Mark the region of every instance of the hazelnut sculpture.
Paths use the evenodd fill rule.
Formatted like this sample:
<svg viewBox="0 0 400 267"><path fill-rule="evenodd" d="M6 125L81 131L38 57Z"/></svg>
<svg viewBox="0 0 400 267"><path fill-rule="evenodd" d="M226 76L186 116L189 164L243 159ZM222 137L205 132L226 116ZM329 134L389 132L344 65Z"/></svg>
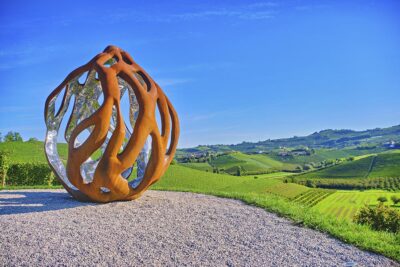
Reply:
<svg viewBox="0 0 400 267"><path fill-rule="evenodd" d="M48 162L58 180L73 197L81 201L107 202L121 200L132 200L137 198L164 174L173 158L176 150L179 134L179 123L176 111L160 87L140 66L136 64L128 53L115 46L109 46L86 64L71 72L66 78L48 97L45 104L45 118L47 129L45 144L45 151ZM65 125L64 138L68 145L68 157L61 160L57 148L58 136L61 124ZM122 97L129 98L129 115L123 116ZM157 122L156 113L159 113L160 129ZM71 115L66 116L68 110L72 109ZM60 107L56 108L58 101Z"/></svg>

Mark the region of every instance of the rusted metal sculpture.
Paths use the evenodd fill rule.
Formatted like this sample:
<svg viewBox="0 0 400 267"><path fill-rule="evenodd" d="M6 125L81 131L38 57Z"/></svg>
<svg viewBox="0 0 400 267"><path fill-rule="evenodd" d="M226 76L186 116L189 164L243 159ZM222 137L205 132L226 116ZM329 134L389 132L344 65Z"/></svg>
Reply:
<svg viewBox="0 0 400 267"><path fill-rule="evenodd" d="M84 201L107 202L119 200L132 200L137 198L164 174L173 158L176 150L179 133L179 123L176 111L157 83L138 65L134 62L129 54L115 46L108 46L104 51L96 56L89 62L70 73L66 78L47 98L45 106L45 118L47 129L45 144L46 157L57 178L69 193L78 200ZM60 127L73 97L74 99L72 112L66 124L64 136L68 146L68 157L65 165L58 153L57 146L57 138ZM124 95L129 98L129 118L124 118L121 104L121 100ZM156 112L160 114L161 130L157 123ZM85 132L87 133L86 141L81 139ZM79 83L82 77L86 77L83 83ZM56 104L60 100L60 107L56 109Z"/></svg>

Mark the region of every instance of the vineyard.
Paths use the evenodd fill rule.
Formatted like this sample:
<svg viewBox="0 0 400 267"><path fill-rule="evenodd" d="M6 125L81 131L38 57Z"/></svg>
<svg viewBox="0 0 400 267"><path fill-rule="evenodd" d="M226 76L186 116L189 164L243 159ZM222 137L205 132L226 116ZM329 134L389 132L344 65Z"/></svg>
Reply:
<svg viewBox="0 0 400 267"><path fill-rule="evenodd" d="M224 173L234 175L251 175L257 175L270 173L280 171L295 171L298 165L285 163L276 160L264 154L245 154L238 152L232 152L209 156L200 156L197 158L190 158L185 160L178 160L179 163L187 167L204 171L212 171L220 173Z"/></svg>
<svg viewBox="0 0 400 267"><path fill-rule="evenodd" d="M293 201L307 206L310 207L314 206L318 203L332 194L336 192L335 190L323 189L311 189L297 196L293 199Z"/></svg>
<svg viewBox="0 0 400 267"><path fill-rule="evenodd" d="M400 197L400 193L396 193L379 190L364 191L366 192L358 191L337 191L333 194L330 195L315 205L313 208L323 213L332 215L337 218L351 220L359 209L365 205L374 206L378 204L378 197L386 197L388 201L386 204L400 209L400 204L395 205L391 200L391 196L396 196Z"/></svg>
<svg viewBox="0 0 400 267"><path fill-rule="evenodd" d="M301 194L310 190L309 188L304 186L292 183L280 183L266 189L266 192L269 193L285 197L291 199L292 199Z"/></svg>

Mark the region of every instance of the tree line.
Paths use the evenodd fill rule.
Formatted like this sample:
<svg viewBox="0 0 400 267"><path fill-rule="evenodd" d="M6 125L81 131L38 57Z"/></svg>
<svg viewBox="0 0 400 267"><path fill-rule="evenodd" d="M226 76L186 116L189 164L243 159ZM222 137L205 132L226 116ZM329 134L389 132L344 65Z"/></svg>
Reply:
<svg viewBox="0 0 400 267"><path fill-rule="evenodd" d="M18 132L13 131L9 131L3 138L3 136L1 132L0 133L0 142L23 142L23 139L20 133ZM28 142L34 141L38 141L38 139L33 137L32 137L28 139Z"/></svg>

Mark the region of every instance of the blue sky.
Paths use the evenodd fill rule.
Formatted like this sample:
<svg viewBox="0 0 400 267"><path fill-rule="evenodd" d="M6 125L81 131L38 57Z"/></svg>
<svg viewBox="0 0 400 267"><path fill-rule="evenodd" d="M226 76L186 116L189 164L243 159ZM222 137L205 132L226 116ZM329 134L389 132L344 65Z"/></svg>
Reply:
<svg viewBox="0 0 400 267"><path fill-rule="evenodd" d="M361 129L391 126L400 123L400 1L265 1L78 1L73 5L68 1L0 1L0 131L3 135L11 130L20 132L24 138L35 137L43 141L45 133L43 111L45 98L72 70L88 61L111 43L127 51L162 87L178 111L181 123L180 147L221 143L227 144L308 134L326 128L340 128Z"/></svg>

